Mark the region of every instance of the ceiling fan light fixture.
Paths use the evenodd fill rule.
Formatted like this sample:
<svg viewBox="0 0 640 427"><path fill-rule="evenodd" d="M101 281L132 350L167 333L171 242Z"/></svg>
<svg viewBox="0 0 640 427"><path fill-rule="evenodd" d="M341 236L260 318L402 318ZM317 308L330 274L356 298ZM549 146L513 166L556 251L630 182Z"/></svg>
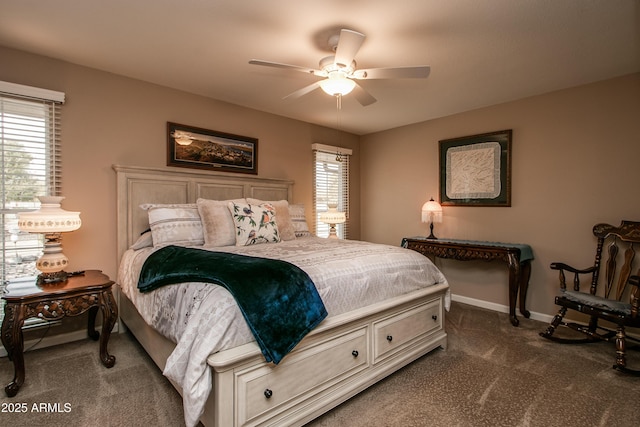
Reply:
<svg viewBox="0 0 640 427"><path fill-rule="evenodd" d="M305 67L255 59L249 60L250 64L298 71L325 79L306 86L284 97L283 99L295 99L307 94L321 87L323 91L332 96L338 98L338 109L340 109L341 98L355 89L354 98L363 106L369 106L377 100L361 86L356 84L355 80L365 79L369 80L392 79L410 79L425 78L429 75L430 67L426 66L418 66L383 68L373 68L358 70L355 58L365 38L364 34L348 29L341 29L339 35L334 34L330 37L329 46L336 54L324 57L319 61L320 69L310 69Z"/></svg>
<svg viewBox="0 0 640 427"><path fill-rule="evenodd" d="M346 77L344 73L338 72L332 72L328 74L328 78L320 81L319 84L323 91L328 94L334 96L342 95L342 96L346 95L351 92L354 88L356 84L354 81Z"/></svg>

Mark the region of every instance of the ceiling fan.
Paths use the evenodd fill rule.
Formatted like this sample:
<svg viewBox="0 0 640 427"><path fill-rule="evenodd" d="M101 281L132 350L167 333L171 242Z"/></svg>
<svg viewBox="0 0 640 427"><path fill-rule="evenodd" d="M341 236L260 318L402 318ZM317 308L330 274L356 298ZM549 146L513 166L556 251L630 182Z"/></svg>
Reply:
<svg viewBox="0 0 640 427"><path fill-rule="evenodd" d="M307 94L318 88L322 88L328 95L343 96L353 91L355 97L361 105L366 106L376 102L375 98L360 86L355 80L427 78L431 70L429 66L424 66L385 68L357 69L355 57L365 39L365 35L349 29L342 29L339 35L335 35L329 38L329 47L335 51L335 55L325 57L319 61L320 69L312 69L304 67L255 59L249 60L250 64L298 71L324 78L286 96L284 99L295 99Z"/></svg>

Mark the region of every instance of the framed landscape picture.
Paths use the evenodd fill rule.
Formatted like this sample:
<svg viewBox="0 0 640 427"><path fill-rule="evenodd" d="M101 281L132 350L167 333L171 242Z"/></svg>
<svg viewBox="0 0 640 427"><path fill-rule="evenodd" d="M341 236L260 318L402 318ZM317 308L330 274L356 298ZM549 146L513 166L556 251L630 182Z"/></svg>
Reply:
<svg viewBox="0 0 640 427"><path fill-rule="evenodd" d="M167 122L167 165L181 167L205 169L220 171L257 174L257 153L258 139L236 135Z"/></svg>
<svg viewBox="0 0 640 427"><path fill-rule="evenodd" d="M512 129L439 141L440 177L440 203L444 205L465 206L511 206L511 155Z"/></svg>

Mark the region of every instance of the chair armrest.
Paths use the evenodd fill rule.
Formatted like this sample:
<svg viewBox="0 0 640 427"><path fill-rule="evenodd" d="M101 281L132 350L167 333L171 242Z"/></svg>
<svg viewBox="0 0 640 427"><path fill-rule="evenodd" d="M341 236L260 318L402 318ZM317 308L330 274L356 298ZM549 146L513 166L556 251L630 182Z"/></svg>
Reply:
<svg viewBox="0 0 640 427"><path fill-rule="evenodd" d="M596 271L596 267L594 266L584 269L577 269L566 264L559 262L551 263L550 268L554 270L559 270L559 275L560 287L562 291L566 290L565 270L574 274L573 284L574 283L573 289L576 291L580 291L580 281L579 274L592 274Z"/></svg>
<svg viewBox="0 0 640 427"><path fill-rule="evenodd" d="M589 274L594 272L595 270L595 266L592 266L588 268L584 269L577 269L566 264L559 262L554 262L550 264L550 268L554 270L565 270L575 274Z"/></svg>

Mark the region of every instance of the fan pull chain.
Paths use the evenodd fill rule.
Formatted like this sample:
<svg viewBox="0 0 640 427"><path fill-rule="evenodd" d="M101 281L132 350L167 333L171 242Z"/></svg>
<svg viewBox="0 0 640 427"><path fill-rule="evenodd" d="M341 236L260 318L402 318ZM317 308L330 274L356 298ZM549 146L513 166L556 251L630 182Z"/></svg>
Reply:
<svg viewBox="0 0 640 427"><path fill-rule="evenodd" d="M337 141L339 146L340 140L340 130L341 128L340 113L342 105L342 94L336 94L336 125ZM342 158L341 154L338 150L336 153L336 161L338 162L342 162Z"/></svg>

